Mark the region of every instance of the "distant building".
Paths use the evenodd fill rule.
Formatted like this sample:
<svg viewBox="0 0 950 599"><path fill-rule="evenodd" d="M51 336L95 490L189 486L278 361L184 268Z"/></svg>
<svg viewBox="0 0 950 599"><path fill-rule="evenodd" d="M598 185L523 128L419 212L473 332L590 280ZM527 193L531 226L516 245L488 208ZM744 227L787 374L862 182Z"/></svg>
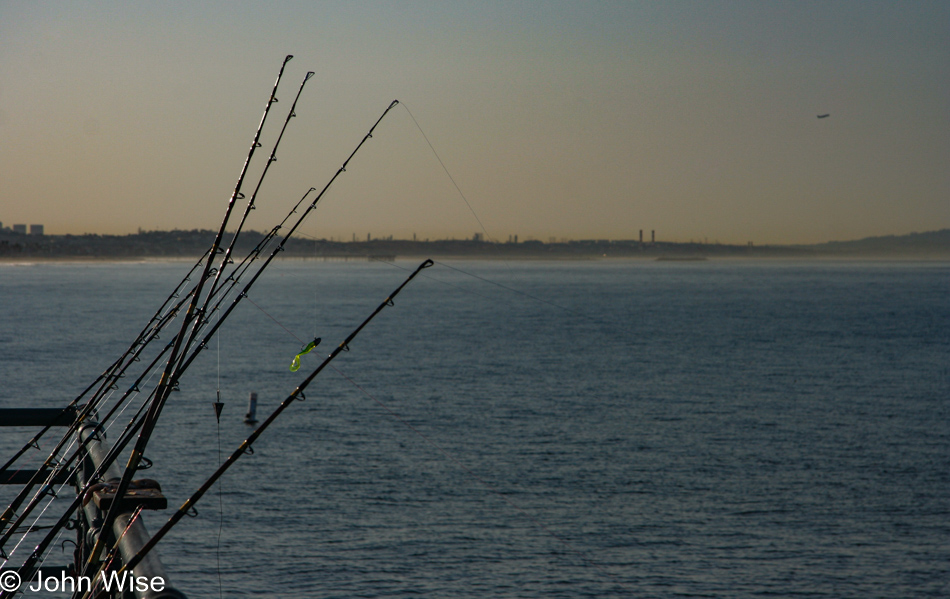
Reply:
<svg viewBox="0 0 950 599"><path fill-rule="evenodd" d="M30 224L30 235L35 235L40 236L44 235L44 225L40 224Z"/></svg>
<svg viewBox="0 0 950 599"><path fill-rule="evenodd" d="M15 233L26 234L27 232L27 225L23 224L14 224L13 227L13 232Z"/></svg>

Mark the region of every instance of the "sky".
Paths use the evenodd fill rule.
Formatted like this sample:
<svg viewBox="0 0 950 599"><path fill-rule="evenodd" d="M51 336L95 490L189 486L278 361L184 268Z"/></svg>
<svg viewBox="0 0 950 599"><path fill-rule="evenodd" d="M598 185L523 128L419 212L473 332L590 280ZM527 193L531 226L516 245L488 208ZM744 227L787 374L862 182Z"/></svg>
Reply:
<svg viewBox="0 0 950 599"><path fill-rule="evenodd" d="M322 198L300 233L319 238L469 238L478 231L490 239L632 239L655 230L657 241L812 243L950 228L950 3L853 1L655 2L464 1L442 2L36 2L0 1L0 223L44 224L47 234L128 234L140 230L218 229L285 55L292 54L243 186L246 196L254 189L306 72L312 71L258 194L248 228L265 231L277 224L309 187L323 188L393 99L400 100Z"/></svg>

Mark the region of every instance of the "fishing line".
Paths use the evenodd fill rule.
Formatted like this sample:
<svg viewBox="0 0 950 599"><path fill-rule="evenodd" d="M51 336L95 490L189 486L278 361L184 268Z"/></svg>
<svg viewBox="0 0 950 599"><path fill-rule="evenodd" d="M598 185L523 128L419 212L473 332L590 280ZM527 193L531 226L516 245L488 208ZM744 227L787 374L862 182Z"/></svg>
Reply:
<svg viewBox="0 0 950 599"><path fill-rule="evenodd" d="M306 343L274 317L250 298L249 296L243 297L269 318L275 322L279 326L296 339L302 343Z"/></svg>
<svg viewBox="0 0 950 599"><path fill-rule="evenodd" d="M24 533L27 534L34 532L38 532L44 530L48 530L53 528L53 525L47 525L45 526L32 526L28 528Z"/></svg>
<svg viewBox="0 0 950 599"><path fill-rule="evenodd" d="M203 255L162 304L126 351L91 384L81 393L69 403L69 407L77 405L79 401L101 381L100 385L86 405L80 409L73 423L68 428L38 470L49 468L53 477L59 466L50 467L67 441L73 437L77 424L85 418L112 396L111 390L118 388L114 385L133 362L137 360L142 351L153 338L157 338L157 333L167 322L166 317L177 312L177 306L172 306L163 316L162 312L171 300L179 297L179 292L204 259ZM0 532L6 527L7 523L14 520L21 521L25 514L15 518L14 515L31 488L40 482L30 479L4 511L0 521ZM36 443L52 426L48 425L0 469L5 470L31 446L40 447ZM0 541L0 549L9 540L10 534L5 534ZM131 355L131 359L122 366L123 360ZM33 509L33 499L26 513ZM115 405L109 412L115 411Z"/></svg>
<svg viewBox="0 0 950 599"><path fill-rule="evenodd" d="M266 311L255 303L251 302L254 305L262 312L302 344L303 348L296 354L292 361L290 368L291 372L296 372L300 367L300 362L301 356L309 353L320 343L321 339L315 336L312 342L306 343Z"/></svg>
<svg viewBox="0 0 950 599"><path fill-rule="evenodd" d="M593 568L610 577L614 578L618 576L611 572L588 556L587 552L577 548L543 523L530 512L513 501L499 489L474 472L449 452L419 430L380 400L371 394L354 380L331 364L330 367L354 386L367 397L384 409L391 416L429 444L445 457L464 471L473 479L481 484L489 491L501 499L532 522L536 526L561 544L571 553Z"/></svg>
<svg viewBox="0 0 950 599"><path fill-rule="evenodd" d="M74 474L80 465L64 466L79 456L80 449L76 449L71 458L59 460L56 466L31 499L25 511L17 518L18 522L31 513L46 494L51 496L47 503L34 518L31 529L36 528L36 524L42 518L65 487L71 485L68 481L62 484L50 494L46 492L54 486L53 480L57 472L64 468L71 469ZM127 402L116 415L115 411L118 406L114 406L105 420L101 423L104 438L106 433L117 423L118 419L133 402ZM141 415L148 404L147 396L135 414L117 439L118 444ZM70 452L78 441L76 437L71 435L64 456ZM26 537L23 534L8 555L13 555ZM15 524L13 529L6 534L12 537L21 526ZM150 381L154 376L155 372L153 370L146 381Z"/></svg>
<svg viewBox="0 0 950 599"><path fill-rule="evenodd" d="M317 301L317 287L316 280L314 280L313 291L313 338L317 339L317 327L320 321L320 307ZM313 259L315 263L317 259L317 240L313 239Z"/></svg>
<svg viewBox="0 0 950 599"><path fill-rule="evenodd" d="M139 550L119 571L118 575L134 570L141 561L167 533L174 526L184 517L224 473L232 465L242 456L249 454L253 444L257 439L281 414L288 407L295 402L305 400L304 393L309 385L324 369L327 365L341 353L349 349L349 345L370 322L388 306L394 306L394 299L412 280L421 270L432 266L433 262L427 259L407 278L368 316L332 351L316 369L312 371L278 407L250 434L218 469L205 481L149 540ZM26 570L27 575L32 578L32 563ZM96 575L102 572L101 568Z"/></svg>
<svg viewBox="0 0 950 599"><path fill-rule="evenodd" d="M107 570L113 563L118 552L117 548L134 523L139 517L144 508L144 505L138 505L135 509L127 524L117 539L114 546L110 549L108 559L103 569Z"/></svg>
<svg viewBox="0 0 950 599"><path fill-rule="evenodd" d="M220 250L220 243L232 211L234 200L243 197L240 190L254 148L259 146L258 138L271 104L277 100L274 96L277 87L277 82L262 119L218 232L210 249L201 277L195 287L178 333L171 345L172 349L158 385L152 393L152 399L147 402L148 411L135 425L135 429L141 428L116 492L117 496L123 496L127 490L135 470L141 461L145 448L151 437L159 417L171 393L178 389L178 380L209 339L203 339L197 349L188 356L192 343L201 329L207 324L206 309L211 298L214 294L226 260L222 262L222 267L217 269L207 297L199 308L201 293L205 283L210 280L212 259ZM393 101L312 204L316 203L362 146L385 115L398 102ZM34 566L40 554L46 550L52 537L48 535L34 551L21 568L24 575L31 578L35 571ZM298 226L298 221L240 295L244 295L263 270ZM103 528L109 530L117 515L118 502L111 505L104 519ZM131 439L130 436L114 445L110 464ZM96 556L103 545L103 538L99 536L89 558ZM92 566L92 561L87 561L79 575L86 573ZM241 296L237 297L224 316L228 316ZM65 524L65 516L60 519L58 526ZM292 109L287 119L295 116ZM218 329L214 326L208 336ZM289 54L283 65L290 59Z"/></svg>
<svg viewBox="0 0 950 599"><path fill-rule="evenodd" d="M507 291L520 295L527 298L559 309L582 318L589 320L598 324L604 325L604 323L594 317L548 300L544 299L492 280L463 270L440 261L434 260L435 264L442 266L459 273L496 286ZM475 296L495 302L495 298L491 298L460 286L423 273L421 276L447 286ZM408 270L392 262L383 262L392 267L403 270Z"/></svg>
<svg viewBox="0 0 950 599"><path fill-rule="evenodd" d="M47 537L38 545L20 568L20 572L26 572L26 576L32 577L38 568L37 563L42 564L48 556L48 551L50 547L50 541L56 541L65 531L64 525L68 517L79 505L83 492L88 491L94 480L101 480L104 464L111 464L116 457L112 457L98 467L83 487L77 493L70 508L66 510L51 532L56 532L55 537ZM123 438L129 433L131 428L134 433L133 425L137 422L148 402L144 402L137 413L126 427L115 443L110 448L107 454L119 454L118 448L120 443L124 446ZM7 593L0 593L0 597L7 596ZM45 512L49 505L42 511ZM92 554L98 554L97 550Z"/></svg>
<svg viewBox="0 0 950 599"><path fill-rule="evenodd" d="M444 285L489 301L495 301L495 299L478 293L452 283L433 277L423 273L421 276ZM407 271L409 270L392 262L382 261L378 261L401 270ZM435 264L443 264L439 262L434 261Z"/></svg>
<svg viewBox="0 0 950 599"><path fill-rule="evenodd" d="M218 463L220 466L221 460L220 414L223 406L221 402L220 380L221 374L221 341L223 332L216 335L217 349L217 388L216 392L217 404L215 403L217 443ZM223 526L223 481L219 479L218 484L219 508L219 528L217 536L216 549L216 561L217 575L219 586L219 599L223 596L220 562L220 545ZM220 325L220 310L215 310L218 325Z"/></svg>
<svg viewBox="0 0 950 599"><path fill-rule="evenodd" d="M27 509L16 518L18 522L30 514L46 494L50 496L46 504L34 518L32 522L22 534L7 555L7 560L14 554L25 539L30 530L38 529L37 524L42 518L65 487L70 485L69 480L60 483L59 487L54 489L56 476L60 468L53 468L44 480L31 498ZM14 524L13 528L7 531L7 538L12 538L21 528L21 524ZM76 437L72 437L62 456L66 456L77 442ZM57 462L62 463L65 458L58 458Z"/></svg>
<svg viewBox="0 0 950 599"><path fill-rule="evenodd" d="M491 236L467 199L452 175L449 171L431 142L405 103L401 104L417 128L444 171L473 216L488 239L493 242L493 248L496 242L493 236Z"/></svg>
<svg viewBox="0 0 950 599"><path fill-rule="evenodd" d="M50 499L35 517L32 524L28 529L35 529L37 524L52 505L55 500L59 498L59 494L72 483L66 481L59 486L53 493L49 493ZM55 470L47 478L31 500L39 501L42 495L56 483L51 482L55 476ZM106 437L105 433L109 431L132 402L128 402L116 416L103 423L103 439ZM143 410L147 405L147 401L139 406L138 411L133 417L123 433L118 436L117 441L120 440L125 433L135 420L141 415ZM12 556L17 550L25 538L25 532L10 551L8 556ZM67 455L78 441L75 436L73 436L68 447L63 455ZM57 537L61 536L62 530ZM74 469L78 467L78 464Z"/></svg>
<svg viewBox="0 0 950 599"><path fill-rule="evenodd" d="M546 299L528 293L479 275L461 269L439 261L433 261L437 264L478 280L485 282L526 298L558 309L587 321L599 328L602 335L623 343L629 342L628 338L622 334L617 327L601 319ZM428 278L479 297L486 297L467 289L460 287L430 276ZM397 268L402 268L394 264L388 263Z"/></svg>
<svg viewBox="0 0 950 599"><path fill-rule="evenodd" d="M492 493L503 500L528 519L541 530L560 543L571 553L577 556L588 565L611 577L616 578L615 574L609 571L603 566L594 561L582 550L575 547L565 539L556 533L528 511L510 499L499 489L478 475L449 452L403 418L387 405L373 395L334 365L328 364L329 368L333 370L370 399L380 406L394 418L429 444L450 461L458 466L472 478ZM255 303L251 302L279 326L296 339L303 343L301 339L276 319ZM401 267L396 267L405 270L411 270Z"/></svg>
<svg viewBox="0 0 950 599"><path fill-rule="evenodd" d="M66 529L62 527L59 531L53 541L52 545L58 544L59 540L66 531ZM41 558L40 561L41 565L48 555ZM4 565L10 560L5 560L2 565ZM12 556L12 551L11 554Z"/></svg>
<svg viewBox="0 0 950 599"><path fill-rule="evenodd" d="M216 559L217 574L219 586L219 598L223 597L223 592L220 561L220 551L221 539L223 528L223 480L219 479L217 484L218 488L219 504L219 528L217 536ZM221 455L220 421L218 419L217 426L217 444L218 464L222 464Z"/></svg>
<svg viewBox="0 0 950 599"><path fill-rule="evenodd" d="M289 55L285 59L245 162L217 233L209 251L209 256L188 307L157 388L124 472L117 488L116 495L122 498L128 489L135 469L138 465L169 397L183 371L187 355L205 319L207 308L227 263L229 252L225 251L225 256L215 273L204 302L200 301L204 285L211 277L213 259L218 252L236 200L242 197L241 187L255 149L259 145L259 136L269 110L275 99L276 90L287 62L293 57ZM103 536L98 537L86 563L81 568L81 576L93 567L93 558L102 548L104 541ZM118 515L119 502L113 502L103 519L103 529L108 530ZM29 568L26 574L33 576ZM291 118L293 106L287 120ZM305 83L312 74L308 73ZM302 83L298 96L303 88Z"/></svg>
<svg viewBox="0 0 950 599"><path fill-rule="evenodd" d="M53 483L46 483L39 489L34 497L41 495L49 495L50 497L45 506L36 516L26 532L22 534L17 542L7 555L6 560L2 563L6 564L15 553L26 537L30 529L34 528L51 506L65 487L70 486L68 481L61 484L58 489L52 490ZM56 538L62 535L63 530L60 530ZM15 533L19 527L18 526L11 529Z"/></svg>
<svg viewBox="0 0 950 599"><path fill-rule="evenodd" d="M436 261L437 264L471 277L488 283L511 292L518 294L538 302L543 303L570 313L574 315L600 323L597 319L586 314L558 304L554 302L544 299L492 280L463 270L445 263Z"/></svg>
<svg viewBox="0 0 950 599"><path fill-rule="evenodd" d="M12 512L32 486L36 485L39 481L26 483L18 497L8 507L6 512L11 514L10 521L14 521L13 530L3 535L1 543L5 544L23 521L35 508L55 483L53 481L59 472L69 470L74 473L79 465L69 466L69 464L81 454L79 449L67 458L77 441L74 432L78 423L100 408L105 406L118 388L115 383L122 377L124 372L141 353L141 349L133 353L132 359L117 373L115 369L120 365L124 357L128 355L139 343L144 347L150 339L148 326L140 334L122 358L118 360L102 375L97 380L107 379L83 409L44 462L43 468L49 467L49 473L20 516L14 516ZM142 383L141 379L128 390L109 411L104 421L109 423L104 431L109 429L115 421L111 419L117 408L129 397L133 390L138 390L138 383ZM42 517L51 505L56 496L53 497L35 518L34 523ZM74 405L87 392L84 392L70 404ZM119 414L121 415L131 402L125 404ZM165 304L176 295L174 293L166 299ZM60 491L67 485L63 484L57 489ZM14 551L20 544L22 539L14 546ZM177 290L186 281L187 277L176 289ZM151 332L157 332L154 326ZM150 324L156 320L154 316ZM65 447L64 453L59 453ZM95 382L87 390L91 389Z"/></svg>

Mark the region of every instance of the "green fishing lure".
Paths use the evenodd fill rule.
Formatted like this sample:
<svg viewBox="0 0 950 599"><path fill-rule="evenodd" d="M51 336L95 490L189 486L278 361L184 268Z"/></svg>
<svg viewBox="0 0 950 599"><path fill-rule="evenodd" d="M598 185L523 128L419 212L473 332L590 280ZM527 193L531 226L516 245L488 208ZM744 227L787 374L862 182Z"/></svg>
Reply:
<svg viewBox="0 0 950 599"><path fill-rule="evenodd" d="M299 353L295 355L290 366L290 371L295 372L299 369L300 365L300 360L301 356L307 354L317 346L321 342L321 338L316 338L306 345Z"/></svg>

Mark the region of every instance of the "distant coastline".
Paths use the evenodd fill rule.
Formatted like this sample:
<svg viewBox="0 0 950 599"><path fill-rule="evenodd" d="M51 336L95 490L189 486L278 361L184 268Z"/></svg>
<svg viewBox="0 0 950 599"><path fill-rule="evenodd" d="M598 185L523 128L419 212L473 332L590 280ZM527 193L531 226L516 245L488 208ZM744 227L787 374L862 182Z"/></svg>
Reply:
<svg viewBox="0 0 950 599"><path fill-rule="evenodd" d="M950 259L950 228L937 231L808 245L734 245L714 243L642 242L635 240L586 240L549 243L533 240L518 242L490 242L480 239L419 241L384 238L361 241L341 241L322 239L290 239L281 257L310 258L329 260L391 260L397 257L450 257L484 259L590 259L623 258L659 259L677 261L719 258L843 258ZM211 245L215 232L208 230L145 231L128 235L34 235L6 232L0 233L0 260L112 260L197 258ZM264 233L247 230L239 236L236 252L242 257L264 238Z"/></svg>

